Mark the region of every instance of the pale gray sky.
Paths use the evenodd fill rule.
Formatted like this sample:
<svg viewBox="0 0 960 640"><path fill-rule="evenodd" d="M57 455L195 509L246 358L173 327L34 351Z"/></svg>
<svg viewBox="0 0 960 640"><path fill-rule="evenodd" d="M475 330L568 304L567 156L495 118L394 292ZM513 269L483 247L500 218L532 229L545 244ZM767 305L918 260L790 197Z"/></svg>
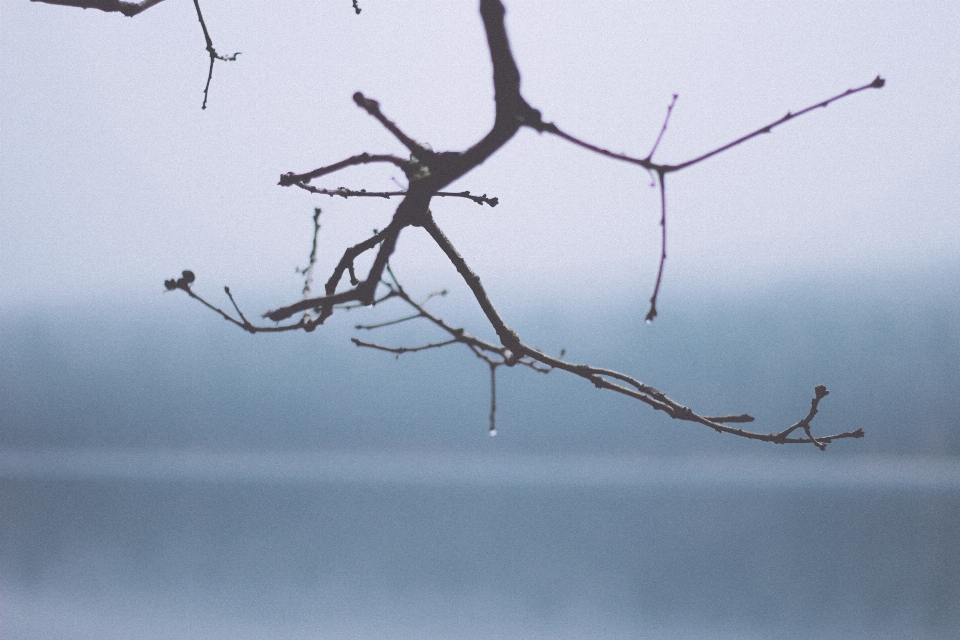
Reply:
<svg viewBox="0 0 960 640"><path fill-rule="evenodd" d="M330 199L275 185L281 172L309 170L361 152L402 152L398 143L350 100L360 89L411 135L439 150L465 148L485 132L493 118L489 60L475 2L361 2L363 14L355 16L348 0L271 3L204 1L202 6L216 46L223 53L242 52L237 62L216 64L208 110L200 110L207 63L201 31L190 1L169 0L135 18L16 0L2 0L0 28L0 305L10 308L52 301L144 299L161 293L163 280L189 267L198 274L198 290L215 295L223 284L272 306L296 300L299 283L293 269L307 260L311 208L323 206L322 264L329 268L345 246L386 223L397 202ZM681 162L795 110L882 75L888 84L817 112L668 180L669 256L664 287L669 291L750 290L803 279L820 280L952 268L960 262L960 8L958 2L767 3L537 2L507 1L507 23L527 100L565 130L613 150L644 156L652 146L672 93L681 95L656 160ZM658 258L658 202L645 173L589 154L553 138L525 131L478 170L453 186L500 197L496 209L441 199L433 211L498 300L568 297L572 304L596 302L617 294L648 297ZM394 263L409 285L424 290L461 283L417 229L406 230ZM379 167L320 179L319 187L392 188L393 169Z"/></svg>

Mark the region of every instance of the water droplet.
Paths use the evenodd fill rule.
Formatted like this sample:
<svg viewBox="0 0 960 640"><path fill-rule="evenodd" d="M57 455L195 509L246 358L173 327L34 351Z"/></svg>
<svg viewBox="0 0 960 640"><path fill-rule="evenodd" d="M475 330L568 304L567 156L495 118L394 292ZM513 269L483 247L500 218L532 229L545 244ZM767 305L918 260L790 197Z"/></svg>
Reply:
<svg viewBox="0 0 960 640"><path fill-rule="evenodd" d="M497 431L494 427L494 429L490 429L489 434L492 437L497 435Z"/></svg>
<svg viewBox="0 0 960 640"><path fill-rule="evenodd" d="M646 320L646 324L651 325L653 321L653 320L649 318L647 319Z"/></svg>

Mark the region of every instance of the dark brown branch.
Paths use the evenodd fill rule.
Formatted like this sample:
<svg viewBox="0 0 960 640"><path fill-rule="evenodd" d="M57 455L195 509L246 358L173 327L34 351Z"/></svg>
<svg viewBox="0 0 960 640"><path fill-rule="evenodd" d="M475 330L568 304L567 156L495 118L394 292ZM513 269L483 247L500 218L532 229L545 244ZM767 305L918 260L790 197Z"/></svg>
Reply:
<svg viewBox="0 0 960 640"><path fill-rule="evenodd" d="M885 80L878 75L874 80L867 84L844 92L795 112L789 112L781 118L733 141L692 159L675 165L660 164L654 163L648 158L642 159L610 151L583 141L560 130L555 124L542 122L534 123L529 122L525 123L538 131L554 134L576 145L607 157L641 166L649 170L660 171L667 173L681 170L735 147L755 137L765 133L769 133L775 128L795 118L817 109L826 107L832 103L849 96L871 88L882 88L885 84Z"/></svg>
<svg viewBox="0 0 960 640"><path fill-rule="evenodd" d="M289 186L300 183L308 183L315 178L330 174L350 166L374 163L388 163L393 164L408 174L415 171L415 163L389 154L376 154L362 153L337 163L302 174L295 174L291 172L281 175L279 183L280 186Z"/></svg>
<svg viewBox="0 0 960 640"><path fill-rule="evenodd" d="M224 286L224 290L229 299L240 318L242 322L244 327L252 326L246 318L240 309L235 300L228 286Z"/></svg>
<svg viewBox="0 0 960 640"><path fill-rule="evenodd" d="M657 276L653 293L650 299L650 308L645 319L649 325L657 315L656 304L661 284L666 258L666 213L665 190L665 173L661 170L657 170L656 173L660 189L661 211L660 228L661 226L661 252Z"/></svg>
<svg viewBox="0 0 960 640"><path fill-rule="evenodd" d="M587 380L598 388L610 390L634 398L668 414L671 418L698 423L721 433L726 433L755 440L783 444L811 443L823 450L828 443L841 439L864 437L862 429L821 437L813 437L810 425L817 411L820 400L829 393L822 384L816 388L810 411L804 419L780 433L763 433L726 426L753 422L754 418L748 414L721 416L701 416L688 407L678 404L659 391L623 373L597 367L569 362L549 356L520 342L515 350L492 344L469 335L462 329L452 327L413 300L394 279L394 284L383 282L393 294L415 309L417 313L394 321L360 327L374 329L422 317L430 321L450 335L451 339L415 347L391 347L353 339L356 345L393 353L397 355L461 343L467 346L491 367L514 364L520 364L543 373L556 369L564 370ZM804 429L806 438L787 437L797 429ZM490 355L498 356L494 360Z"/></svg>
<svg viewBox="0 0 960 640"><path fill-rule="evenodd" d="M385 327L399 324L423 317L422 313L417 313L412 315L399 318L394 320L373 324L366 325L358 324L354 328L358 330L373 330Z"/></svg>
<svg viewBox="0 0 960 640"><path fill-rule="evenodd" d="M693 165L739 145L761 134L769 133L775 128L795 118L820 108L825 108L832 103L849 96L871 88L881 89L885 84L885 80L878 75L874 80L867 84L853 89L849 89L842 93L805 108L795 113L789 112L778 120L770 124L709 152L695 158L671 167L663 167L668 171L677 171Z"/></svg>
<svg viewBox="0 0 960 640"><path fill-rule="evenodd" d="M471 335L461 328L453 327L426 309L424 305L433 297L437 295L445 295L445 291L437 292L429 295L421 302L414 301L399 284L390 270L389 273L393 282L382 282L383 286L387 287L388 293L384 298L395 297L400 299L415 310L415 314L394 320L372 325L357 325L355 329L377 329L419 318L427 320L451 336L453 341L443 345L456 343L463 344L472 350L475 355L489 364L503 365L511 356L510 352L505 347L488 342ZM544 367L529 358L521 358L515 363L545 374L550 371L550 367ZM397 349L379 344L375 346L384 350ZM371 342L359 346L374 346ZM406 348L406 352L412 348Z"/></svg>
<svg viewBox="0 0 960 640"><path fill-rule="evenodd" d="M118 12L128 17L133 17L163 1L164 0L144 0L138 3L121 0L32 0L30 1L56 5L76 7L86 9L97 9L106 12Z"/></svg>
<svg viewBox="0 0 960 640"><path fill-rule="evenodd" d="M819 447L835 439L863 437L862 429L821 438L814 438L808 430L806 439L786 438L785 434L764 434L727 426L722 422L715 422L672 400L662 393L624 374L587 365L574 364L547 355L524 344L516 333L506 325L490 301L477 275L469 267L450 242L431 218L424 226L457 269L474 295L508 353L504 363L509 366L516 363L520 358L528 357L552 368L564 370L588 380L597 387L614 391L641 401L675 419L696 422L722 433L729 433L751 439L778 443L791 442L813 443ZM629 384L632 389L610 381L609 378ZM808 422L797 423L807 427L815 412L812 408ZM740 416L738 420L725 422L746 422L749 416ZM820 396L820 386L816 392Z"/></svg>
<svg viewBox="0 0 960 640"><path fill-rule="evenodd" d="M705 417L706 419L712 422L723 423L746 423L753 422L755 418L747 414L740 415L716 416Z"/></svg>
<svg viewBox="0 0 960 640"><path fill-rule="evenodd" d="M304 274L304 286L302 290L304 299L309 298L313 279L313 273L317 258L318 235L321 227L319 221L319 217L322 212L321 208L318 207L314 209L314 214L312 219L314 228L313 229L311 248L307 267L303 269L297 269L297 272Z"/></svg>
<svg viewBox="0 0 960 640"><path fill-rule="evenodd" d="M493 362L489 363L490 377L490 401L489 424L489 434L494 437L497 433L496 424L496 371L499 365Z"/></svg>
<svg viewBox="0 0 960 640"><path fill-rule="evenodd" d="M378 101L366 98L361 92L356 92L353 96L354 102L377 120L401 142L411 153L415 158L417 162L429 164L428 160L434 153L418 143L401 131L397 125L386 117L382 112Z"/></svg>
<svg viewBox="0 0 960 640"><path fill-rule="evenodd" d="M662 127L651 150L646 159L651 161L666 131L671 114L678 98L678 94L673 94L671 103L668 107L667 112Z"/></svg>
<svg viewBox="0 0 960 640"><path fill-rule="evenodd" d="M269 327L252 325L240 310L233 296L228 287L224 287L225 292L241 320L233 317L222 309L211 303L193 291L191 285L196 280L192 271L184 270L181 278L166 280L164 284L167 291L182 290L188 295L216 313L229 322L252 334L266 332L282 332L302 329L311 330L313 329L302 321L295 324Z"/></svg>
<svg viewBox="0 0 960 640"><path fill-rule="evenodd" d="M815 389L815 395L811 402L811 407L807 416L792 426L776 435L776 442L780 443L786 441L789 434L798 429L802 429L810 440L823 451L826 447L826 439L822 438L818 440L813 437L810 428L810 424L815 416L818 412L819 402L830 393L824 385L818 385Z"/></svg>
<svg viewBox="0 0 960 640"><path fill-rule="evenodd" d="M360 293L356 287L361 283L356 284L354 289L336 294L336 289L346 271L353 272L353 263L358 256L383 242L393 229L388 227L360 243L347 249L339 261L325 287L326 295L315 298L309 298L292 305L268 312L262 316L277 322L284 320L299 312L311 309L319 309L321 314L316 322L322 324L332 313L334 305L353 301L362 301Z"/></svg>
<svg viewBox="0 0 960 640"><path fill-rule="evenodd" d="M283 320L298 312L314 309L321 313L317 321L305 321L272 330L313 329L343 303L348 307L377 303L376 290L382 283L389 291L381 300L396 296L415 309L417 314L378 324L358 325L358 329L377 329L423 317L448 334L451 338L415 347L391 347L353 339L356 345L400 354L462 343L491 368L491 427L495 422L495 367L521 365L543 372L558 368L583 378L598 388L607 389L635 399L668 414L671 418L698 423L716 431L756 440L780 443L811 443L821 449L834 440L863 437L862 429L816 438L809 427L827 390L818 385L807 417L780 433L758 433L730 425L752 422L752 415L702 416L659 391L623 373L563 360L526 345L501 317L490 300L480 280L435 222L429 208L431 199L445 187L480 164L508 142L522 125L559 136L583 148L617 160L629 162L656 174L660 184L662 243L660 265L647 319L656 317L656 304L666 257L666 224L665 175L697 163L740 144L791 119L868 88L881 88L885 82L878 76L872 83L846 92L785 117L754 132L680 165L655 164L651 159L665 133L674 102L668 109L667 116L649 156L644 159L614 153L570 136L551 123L544 123L539 112L527 105L520 92L520 76L509 45L504 24L504 9L499 0L481 0L481 12L493 66L496 112L494 125L482 139L464 152L436 152L410 138L381 112L379 104L357 92L353 99L408 148L413 158L409 161L392 156L362 154L306 174L284 174L279 184L292 185L328 195L380 197L404 196L386 229L346 250L326 285L326 294L264 314L273 321ZM463 329L452 327L412 300L398 283L388 265L400 233L408 226L421 226L428 232L467 284L501 342L499 346L467 334ZM312 179L352 165L386 161L403 169L410 183L408 191L375 193L321 190L306 184ZM239 321L193 294L189 282L167 281L168 289L181 288L230 321L247 330L266 330L251 326L242 315ZM354 261L360 254L380 246L366 279L359 282L354 272ZM353 289L337 293L337 286L348 271ZM805 437L790 437L799 428ZM385 271L393 283L382 280Z"/></svg>
<svg viewBox="0 0 960 640"><path fill-rule="evenodd" d="M521 344L518 335L505 324L484 290L479 277L470 267L430 216L422 227L428 232L460 274L478 302L482 310L493 327L504 346L508 349L519 355L517 347ZM508 361L508 365L513 364Z"/></svg>
<svg viewBox="0 0 960 640"><path fill-rule="evenodd" d="M437 343L431 343L415 347L390 347L362 341L357 338L351 338L351 341L359 347L365 347L392 353L398 356L407 353L412 353L441 347L457 343L457 339L452 339Z"/></svg>
<svg viewBox="0 0 960 640"><path fill-rule="evenodd" d="M326 195L331 197L338 196L343 198L358 197L372 197L388 199L392 197L404 196L409 192L405 191L381 192L371 192L364 189L354 190L341 187L334 189L319 188L300 182L295 182L294 185L312 193L320 195ZM498 197L489 198L485 193L481 196L472 194L468 191L458 192L441 192L432 194L437 197L456 197L468 199L480 205L486 204L492 207L499 205Z"/></svg>
<svg viewBox="0 0 960 640"><path fill-rule="evenodd" d="M206 49L210 58L207 81L205 86L202 107L205 110L208 98L209 87L212 79L213 67L216 60L229 61L235 61L240 52L237 52L230 56L226 56L218 54L214 47L202 14L199 4L199 0L193 0L206 43Z"/></svg>

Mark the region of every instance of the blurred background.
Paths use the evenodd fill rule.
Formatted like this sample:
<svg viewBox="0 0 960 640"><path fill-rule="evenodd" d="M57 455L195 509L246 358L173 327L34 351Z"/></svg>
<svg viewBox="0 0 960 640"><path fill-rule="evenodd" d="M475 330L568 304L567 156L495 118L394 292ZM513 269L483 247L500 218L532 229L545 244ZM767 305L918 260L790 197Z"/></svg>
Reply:
<svg viewBox="0 0 960 640"><path fill-rule="evenodd" d="M507 24L527 100L563 129L607 148L641 156L649 152L674 92L680 96L656 160L679 163L812 103L883 76L888 86L851 97L668 179L668 258L657 321L643 324L659 258L659 201L647 175L526 131L452 189L499 197L496 209L446 198L432 210L476 270L508 323L531 345L633 375L704 414L752 413L760 431L780 430L805 415L816 384L830 388L813 428L821 434L864 428L867 437L816 449L755 444L675 421L560 372L498 371L498 436L487 436L488 369L463 348L394 357L352 346L353 325L399 318L406 310L388 305L338 315L312 334L247 335L161 283L188 268L197 273L196 291L223 305L228 284L248 318L299 299L315 207L321 207L319 282L347 247L386 223L397 202L331 199L275 186L280 173L312 169L364 151L403 154L403 149L350 99L360 89L411 135L438 150L462 149L481 137L494 116L483 29L473 3L387 3L295 2L267 6L206 1L201 5L217 51L241 56L215 67L207 110L200 109L208 61L193 6L169 0L132 19L96 11L4 0L0 17L0 633L5 638L730 637L960 637L960 190L960 10L956 5L692 3L679 8L645 3L507 3ZM404 233L392 265L414 294L450 289L429 308L452 323L493 340L455 271L416 229ZM318 186L394 190L401 175L379 167L345 172ZM408 347L437 338L428 327L409 323L360 337Z"/></svg>

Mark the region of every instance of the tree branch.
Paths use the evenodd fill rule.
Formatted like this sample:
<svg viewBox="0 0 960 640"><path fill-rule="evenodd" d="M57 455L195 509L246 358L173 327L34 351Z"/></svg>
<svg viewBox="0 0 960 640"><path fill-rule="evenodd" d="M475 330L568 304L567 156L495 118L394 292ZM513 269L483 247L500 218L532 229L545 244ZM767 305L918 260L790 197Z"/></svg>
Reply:
<svg viewBox="0 0 960 640"><path fill-rule="evenodd" d="M576 145L609 158L616 160L638 165L652 171L661 171L669 173L681 170L735 147L759 135L772 132L773 129L793 119L820 108L824 108L839 100L871 88L881 89L885 84L885 80L878 75L873 81L860 87L849 89L844 92L793 113L789 112L781 118L733 141L687 161L674 165L655 163L651 161L652 153L646 158L641 159L610 151L586 142L562 131L554 123L534 122L524 123L540 132L551 133Z"/></svg>
<svg viewBox="0 0 960 640"><path fill-rule="evenodd" d="M404 196L409 192L405 191L381 192L371 192L364 189L354 190L341 187L334 189L323 189L299 182L295 182L294 185L309 192L320 195L326 195L331 197L338 196L346 199L352 197L372 197L388 199L392 197ZM481 196L472 194L468 191L456 192L441 192L432 194L436 197L455 197L468 199L480 205L487 204L491 207L495 207L499 202L497 197L489 198L485 193Z"/></svg>
<svg viewBox="0 0 960 640"><path fill-rule="evenodd" d="M815 438L810 427L822 399L829 393L822 385L817 386L808 416L778 434L749 431L733 425L753 422L751 415L704 416L673 400L661 392L622 372L576 363L548 355L528 345L505 323L484 289L480 279L438 226L430 210L431 199L438 195L462 197L494 206L497 200L464 192L450 193L441 190L482 163L511 139L522 125L555 135L592 152L636 165L656 175L660 190L661 218L661 259L646 321L657 316L656 304L666 260L666 215L665 176L733 148L792 119L856 93L885 85L879 76L869 84L845 92L791 114L709 152L677 165L655 163L652 159L663 138L676 100L675 95L649 156L640 159L610 151L570 136L552 123L544 123L539 112L528 105L520 93L520 75L509 44L504 23L505 10L499 0L480 0L480 10L491 55L496 111L493 127L483 138L463 152L435 152L428 146L412 139L382 113L379 103L356 92L354 101L376 119L413 154L409 161L390 155L360 154L304 174L286 173L279 179L282 186L294 185L321 195L349 197L403 197L386 228L345 251L325 286L325 294L268 312L263 316L278 323L302 311L319 311L316 321L304 316L298 323L270 328L254 326L243 316L228 289L227 294L239 316L239 320L197 296L190 287L194 274L185 271L182 279L166 281L167 289L181 289L231 322L248 331L312 330L345 302L348 308L398 298L415 310L414 314L384 322L355 326L359 330L375 330L422 318L444 331L450 338L412 347L392 347L353 338L354 344L399 355L462 343L489 366L491 378L490 433L495 433L496 367L521 365L543 373L559 369L585 379L595 386L638 400L674 419L701 424L717 432L771 443L811 443L821 449L834 440L863 437L862 429ZM489 343L445 322L407 295L390 270L389 262L401 232L410 225L423 227L464 280L502 344ZM406 192L375 192L319 189L308 184L313 179L350 166L372 163L390 163L402 169L410 182ZM379 246L366 280L358 280L353 268L356 257ZM315 215L313 249L308 270L314 266L318 225ZM337 293L337 288L347 272L353 288ZM388 293L377 300L377 287L386 286ZM305 298L309 292L309 275L304 288ZM791 435L800 430L803 437Z"/></svg>
<svg viewBox="0 0 960 640"><path fill-rule="evenodd" d="M128 17L133 17L163 1L164 0L144 0L138 3L121 0L30 0L34 2L41 2L47 4L75 7L86 9L90 8L100 10L106 12L118 12Z"/></svg>
<svg viewBox="0 0 960 640"><path fill-rule="evenodd" d="M375 163L387 163L394 164L408 175L416 172L416 166L414 162L387 154L374 155L367 153L363 153L351 157L337 163L302 174L295 174L291 172L281 175L279 183L280 186L289 186L300 183L305 184L316 178L333 173L350 166Z"/></svg>

